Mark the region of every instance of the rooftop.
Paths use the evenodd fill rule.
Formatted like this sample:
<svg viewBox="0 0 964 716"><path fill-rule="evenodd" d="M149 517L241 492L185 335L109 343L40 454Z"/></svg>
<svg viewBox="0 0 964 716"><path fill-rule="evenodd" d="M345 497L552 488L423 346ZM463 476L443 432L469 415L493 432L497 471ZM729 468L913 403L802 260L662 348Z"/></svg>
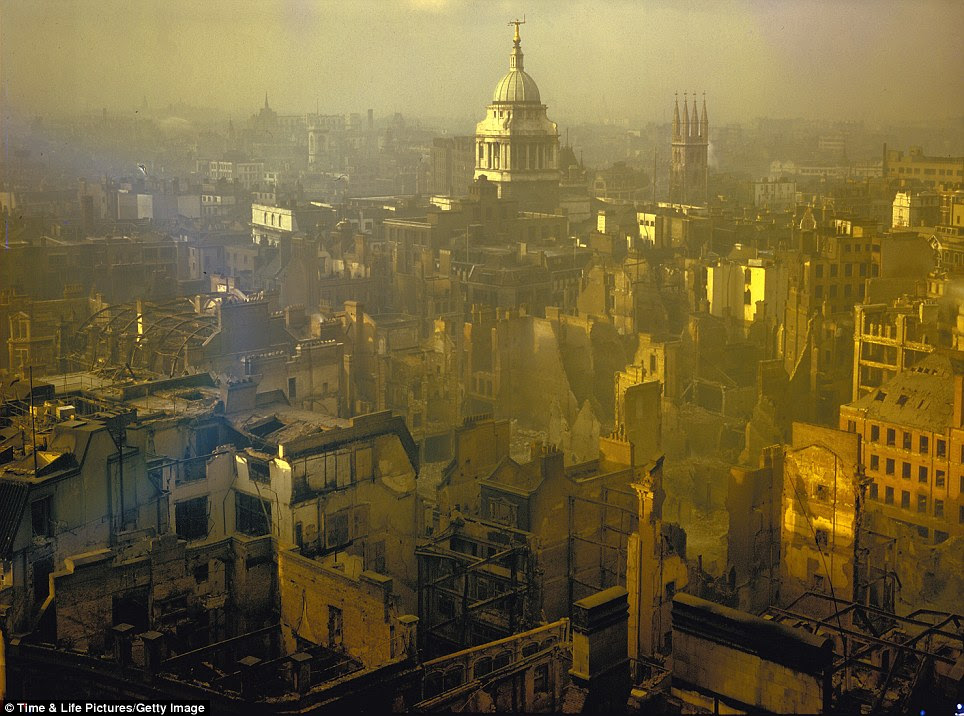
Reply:
<svg viewBox="0 0 964 716"><path fill-rule="evenodd" d="M909 369L899 373L876 390L851 403L850 407L863 411L867 418L898 424L934 432L944 432L951 423L954 399L954 376L964 374L964 354L958 352L940 351L931 354Z"/></svg>

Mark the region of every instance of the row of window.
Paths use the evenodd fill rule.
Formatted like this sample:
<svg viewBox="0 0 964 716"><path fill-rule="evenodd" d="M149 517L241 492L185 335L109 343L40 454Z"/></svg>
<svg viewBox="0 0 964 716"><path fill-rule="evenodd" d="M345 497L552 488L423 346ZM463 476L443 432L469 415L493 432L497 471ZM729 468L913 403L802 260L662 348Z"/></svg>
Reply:
<svg viewBox="0 0 964 716"><path fill-rule="evenodd" d="M836 298L838 295L838 287L835 283L829 286L828 295L829 298ZM817 285L814 289L814 297L817 299L823 299L823 285ZM853 295L853 287L849 284L845 284L843 288L843 297L849 297ZM857 297L863 298L864 288L862 284L857 286Z"/></svg>
<svg viewBox="0 0 964 716"><path fill-rule="evenodd" d="M868 263L864 262L860 263L844 263L844 277L852 277L854 274L854 266L858 267L859 276L866 276ZM816 279L822 279L824 274L823 264L817 263L814 267L814 275ZM838 264L832 262L829 266L829 277L833 278L838 276ZM848 251L850 245L846 245Z"/></svg>
<svg viewBox="0 0 964 716"><path fill-rule="evenodd" d="M947 440L938 437L935 441L935 457L942 458L947 458ZM929 436L920 434L916 450L923 455L929 454L930 446ZM901 448L913 452L913 437L910 432L902 431ZM896 446L896 428L886 428L886 446ZM880 426L872 423L870 433L870 442L880 443ZM877 399L881 400L887 396L883 391L879 391ZM964 464L964 445L962 445L961 454L961 463ZM902 404L899 397L898 404Z"/></svg>
<svg viewBox="0 0 964 716"><path fill-rule="evenodd" d="M424 698L429 698L454 689L466 682L465 668L464 664L455 664L444 671L434 670L427 675L424 684ZM472 668L473 679L479 679L492 672L507 667L513 659L512 652L505 650L494 657L484 656L477 660ZM549 664L545 663L533 666L533 690L535 694L548 693L551 687ZM552 645L552 640L548 640L544 645L529 644L522 650L522 656L527 657L538 652L542 648L547 648Z"/></svg>
<svg viewBox="0 0 964 716"><path fill-rule="evenodd" d="M946 478L946 474L944 470L940 469L934 469L934 486L938 488L945 488ZM929 472L929 468L924 465L919 465L917 471L917 478L919 483L924 484L928 484ZM891 476L896 475L896 461L892 458L886 458L884 464L884 474ZM902 479L911 479L913 470L911 464L907 462L901 462L901 475ZM875 454L870 454L869 470L880 472L880 457ZM961 477L961 491L964 492L964 474Z"/></svg>
<svg viewBox="0 0 964 716"><path fill-rule="evenodd" d="M916 512L920 514L928 514L928 496L921 494L917 494L916 505ZM902 490L900 496L900 508L907 510L912 510L912 494L906 490ZM935 499L933 503L933 516L937 518L945 518L945 504L943 499ZM895 505L895 489L890 486L885 486L883 503L887 505ZM872 482L869 487L869 496L871 500L880 501L878 483ZM964 504L959 509L959 523L964 524Z"/></svg>
<svg viewBox="0 0 964 716"><path fill-rule="evenodd" d="M357 505L353 508L341 510L324 516L324 526L319 538L322 550L334 550L346 547L352 540L367 536L369 528L369 505ZM188 540L202 539L208 536L211 522L209 497L204 496L175 503L175 530L179 537ZM271 530L271 503L240 491L235 497L236 513L236 531L252 536L268 535ZM374 546L371 557L375 571L384 571L384 542ZM37 535L38 526L49 523L49 518L43 519L40 507L34 510L34 528ZM302 522L295 525L295 541L300 547L304 544Z"/></svg>
<svg viewBox="0 0 964 716"><path fill-rule="evenodd" d="M940 175L945 176L953 176L955 171L954 169L946 169L924 168L924 175L935 175L935 172ZM904 173L917 175L921 174L921 167L898 167L898 173ZM956 176L964 176L964 170L956 170Z"/></svg>

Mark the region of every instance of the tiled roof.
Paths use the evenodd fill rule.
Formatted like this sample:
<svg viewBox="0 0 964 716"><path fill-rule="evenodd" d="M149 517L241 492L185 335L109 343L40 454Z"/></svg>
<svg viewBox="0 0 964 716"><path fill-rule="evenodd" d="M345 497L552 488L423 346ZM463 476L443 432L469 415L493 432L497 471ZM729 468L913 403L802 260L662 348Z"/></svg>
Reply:
<svg viewBox="0 0 964 716"><path fill-rule="evenodd" d="M879 388L851 403L851 407L865 411L866 417L934 432L944 432L951 423L953 407L954 375L964 373L964 360L960 354L940 351L930 355L912 367L898 374Z"/></svg>

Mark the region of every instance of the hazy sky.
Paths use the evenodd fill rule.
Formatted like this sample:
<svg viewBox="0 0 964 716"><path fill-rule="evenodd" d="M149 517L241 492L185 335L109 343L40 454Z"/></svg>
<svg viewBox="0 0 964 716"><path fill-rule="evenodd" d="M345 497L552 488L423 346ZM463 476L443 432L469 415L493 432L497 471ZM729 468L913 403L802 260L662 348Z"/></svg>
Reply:
<svg viewBox="0 0 964 716"><path fill-rule="evenodd" d="M314 111L341 113L373 108L379 116L395 111L420 115L478 119L508 61L511 39L510 19L527 15L522 31L527 70L535 78L553 119L669 119L674 90L705 91L714 122L762 116L795 116L883 121L964 116L964 52L960 38L964 20L962 0L758 0L746 2L668 0L589 2L574 0L330 0L0 0L0 74L9 104L20 109L43 112L59 106L80 110L132 109L145 99L154 108L173 102L228 109L240 119L256 111L268 89L272 107L283 113Z"/></svg>

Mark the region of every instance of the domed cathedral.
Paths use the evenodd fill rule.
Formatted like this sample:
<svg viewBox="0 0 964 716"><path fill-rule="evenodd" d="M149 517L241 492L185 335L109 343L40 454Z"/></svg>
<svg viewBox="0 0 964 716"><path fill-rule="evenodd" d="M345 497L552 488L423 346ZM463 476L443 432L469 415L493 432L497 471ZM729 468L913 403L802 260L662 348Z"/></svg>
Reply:
<svg viewBox="0 0 964 716"><path fill-rule="evenodd" d="M477 124L476 141L475 178L485 177L498 187L499 197L517 201L519 210L551 213L556 211L559 201L559 137L557 125L548 119L546 105L542 104L538 87L532 77L525 72L519 29L524 20L508 23L515 26L514 42L509 61L509 70L497 85L483 120Z"/></svg>
<svg viewBox="0 0 964 716"><path fill-rule="evenodd" d="M676 99L672 127L672 157L670 183L670 201L674 203L693 205L707 205L708 118L704 93L701 116L696 104L695 92L692 116L690 116L687 97L684 92L683 118L681 122L678 95Z"/></svg>

